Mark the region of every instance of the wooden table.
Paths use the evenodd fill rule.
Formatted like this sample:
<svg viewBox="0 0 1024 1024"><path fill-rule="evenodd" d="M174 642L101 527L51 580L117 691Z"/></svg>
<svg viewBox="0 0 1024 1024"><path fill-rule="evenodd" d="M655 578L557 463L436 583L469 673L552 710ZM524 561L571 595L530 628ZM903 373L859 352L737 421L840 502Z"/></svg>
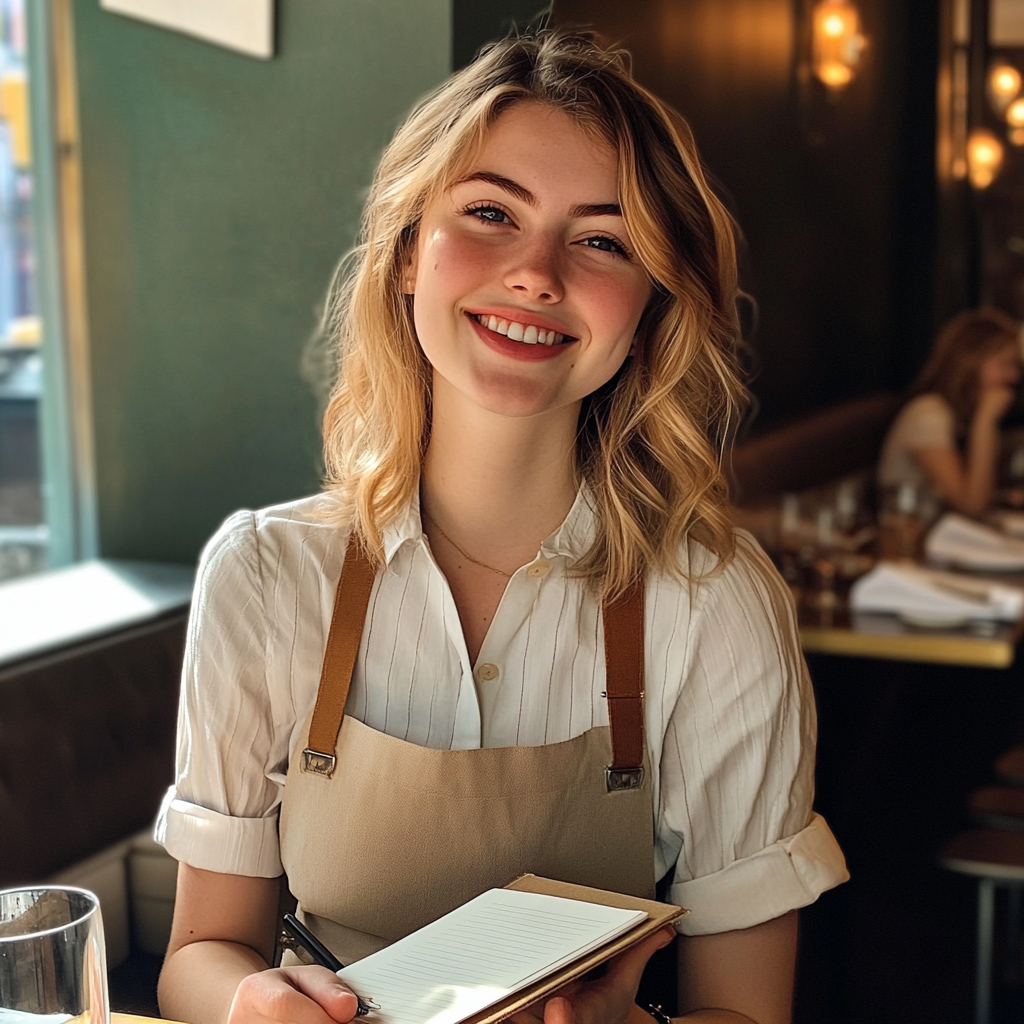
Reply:
<svg viewBox="0 0 1024 1024"><path fill-rule="evenodd" d="M116 1012L110 1012L111 1024L177 1024L177 1022L168 1021L158 1018L152 1018L145 1016Z"/></svg>
<svg viewBox="0 0 1024 1024"><path fill-rule="evenodd" d="M1024 619L1013 624L999 623L972 624L968 627L945 630L920 629L905 625L896 615L852 612L845 608L826 610L801 608L799 618L801 643L804 652L991 668L1006 668L1013 664L1017 645L1024 634ZM1016 575L1011 582L1024 582Z"/></svg>

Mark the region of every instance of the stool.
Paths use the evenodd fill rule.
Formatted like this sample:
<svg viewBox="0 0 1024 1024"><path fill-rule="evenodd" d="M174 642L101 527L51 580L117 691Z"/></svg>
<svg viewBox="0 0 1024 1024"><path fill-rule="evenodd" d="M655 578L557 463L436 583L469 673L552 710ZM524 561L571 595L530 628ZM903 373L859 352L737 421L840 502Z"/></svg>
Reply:
<svg viewBox="0 0 1024 1024"><path fill-rule="evenodd" d="M969 798L968 806L971 817L978 824L986 828L1013 831L1024 831L1024 787L1014 786L986 786L974 791Z"/></svg>
<svg viewBox="0 0 1024 1024"><path fill-rule="evenodd" d="M1020 891L1024 884L1024 832L989 829L979 829L959 834L951 839L939 853L939 864L949 870L978 878L978 901L975 1006L974 1024L990 1024L991 1005L994 911L995 887L1006 887L1011 894L1009 931L1015 943L1019 930L1019 909Z"/></svg>
<svg viewBox="0 0 1024 1024"><path fill-rule="evenodd" d="M996 760L993 767L996 775L1003 782L1010 785L1024 786L1024 744L1009 749Z"/></svg>

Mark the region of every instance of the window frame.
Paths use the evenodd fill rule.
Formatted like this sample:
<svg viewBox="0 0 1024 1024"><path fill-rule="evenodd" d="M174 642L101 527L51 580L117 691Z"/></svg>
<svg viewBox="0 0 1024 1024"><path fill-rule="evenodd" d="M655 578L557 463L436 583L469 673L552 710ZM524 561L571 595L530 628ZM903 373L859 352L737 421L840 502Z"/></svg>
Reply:
<svg viewBox="0 0 1024 1024"><path fill-rule="evenodd" d="M98 556L97 499L92 414L81 189L81 173L71 0L53 0L43 3L31 0L26 4L28 81L33 162L33 208L37 304L42 326L43 392L40 398L39 415L44 516L49 532L47 566L55 568Z"/></svg>

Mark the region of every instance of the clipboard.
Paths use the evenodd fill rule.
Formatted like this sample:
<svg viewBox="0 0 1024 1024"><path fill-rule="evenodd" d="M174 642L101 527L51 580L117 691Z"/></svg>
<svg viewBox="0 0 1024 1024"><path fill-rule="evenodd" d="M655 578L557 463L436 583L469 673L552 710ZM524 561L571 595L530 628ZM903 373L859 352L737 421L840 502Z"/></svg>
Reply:
<svg viewBox="0 0 1024 1024"><path fill-rule="evenodd" d="M527 873L518 877L504 888L576 900L629 910L644 910L649 916L624 934L510 996L463 1020L460 1024L496 1024L549 995L568 983L583 976L613 957L639 942L654 932L687 916L690 910L681 907L604 890L554 880Z"/></svg>

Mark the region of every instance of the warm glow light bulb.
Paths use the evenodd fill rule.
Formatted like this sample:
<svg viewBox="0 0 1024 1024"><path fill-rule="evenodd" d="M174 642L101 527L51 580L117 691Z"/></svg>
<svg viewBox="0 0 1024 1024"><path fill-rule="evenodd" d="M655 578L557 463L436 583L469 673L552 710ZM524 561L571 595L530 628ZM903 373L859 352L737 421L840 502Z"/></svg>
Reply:
<svg viewBox="0 0 1024 1024"><path fill-rule="evenodd" d="M1008 123L1011 127L1018 128L1024 127L1024 98L1012 101L1007 108L1005 112L1005 116Z"/></svg>
<svg viewBox="0 0 1024 1024"><path fill-rule="evenodd" d="M1022 80L1020 72L1013 66L1003 61L994 65L990 70L987 83L990 102L997 113L1002 113L1010 102L1015 99L1021 90Z"/></svg>
<svg viewBox="0 0 1024 1024"><path fill-rule="evenodd" d="M831 88L839 88L846 85L852 80L853 74L852 69L845 64L838 61L823 61L817 68L817 75L823 83Z"/></svg>
<svg viewBox="0 0 1024 1024"><path fill-rule="evenodd" d="M975 188L982 189L987 187L991 184L999 170L1003 159L1003 145L988 129L976 129L971 134L967 143L967 151L968 173L971 183Z"/></svg>
<svg viewBox="0 0 1024 1024"><path fill-rule="evenodd" d="M822 20L822 30L825 35L833 37L837 37L843 34L845 26L844 18L837 14L829 14Z"/></svg>
<svg viewBox="0 0 1024 1024"><path fill-rule="evenodd" d="M847 85L852 79L866 42L860 31L860 16L856 6L848 0L821 0L814 7L812 13L813 48L813 67L815 76L830 89L839 89Z"/></svg>

